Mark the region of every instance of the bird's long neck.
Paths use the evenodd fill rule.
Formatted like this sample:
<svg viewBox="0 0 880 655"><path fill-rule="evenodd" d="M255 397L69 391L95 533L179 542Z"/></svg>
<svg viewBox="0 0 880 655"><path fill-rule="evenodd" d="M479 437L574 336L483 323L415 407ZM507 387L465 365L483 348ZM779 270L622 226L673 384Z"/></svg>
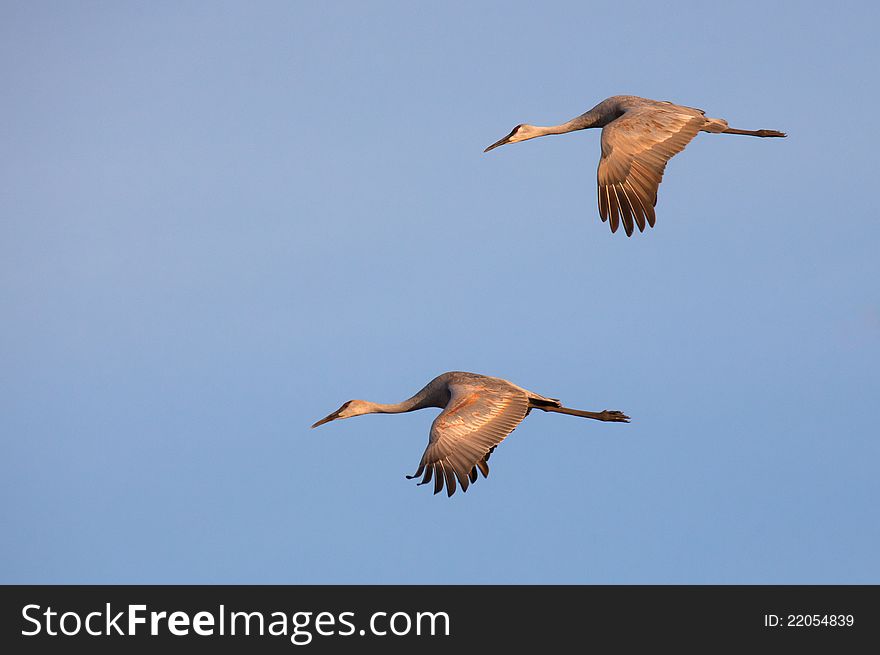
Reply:
<svg viewBox="0 0 880 655"><path fill-rule="evenodd" d="M578 126L576 122L577 118L559 125L547 126L533 126L534 131L536 132L534 136L556 135L563 134L581 129L585 129L586 126Z"/></svg>
<svg viewBox="0 0 880 655"><path fill-rule="evenodd" d="M602 115L594 110L591 110L562 124L550 126L533 126L537 132L536 136L554 135L563 134L593 127L599 127L606 124L602 122Z"/></svg>
<svg viewBox="0 0 880 655"><path fill-rule="evenodd" d="M399 403L386 404L380 403L368 403L372 413L387 413L391 414L404 413L428 407L432 407L443 406L431 401L428 386L410 398Z"/></svg>

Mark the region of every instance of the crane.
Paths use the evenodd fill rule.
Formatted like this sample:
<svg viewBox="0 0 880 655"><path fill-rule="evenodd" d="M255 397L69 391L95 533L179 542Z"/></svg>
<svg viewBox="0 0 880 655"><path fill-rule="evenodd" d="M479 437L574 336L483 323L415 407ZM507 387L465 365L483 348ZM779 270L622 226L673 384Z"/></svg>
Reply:
<svg viewBox="0 0 880 655"><path fill-rule="evenodd" d="M726 120L706 117L703 110L672 103L627 95L620 95L607 98L585 113L563 124L545 127L526 124L517 125L509 134L483 151L488 152L502 145L554 134L562 134L589 128L602 128L601 143L601 156L598 169L598 204L602 222L610 221L611 233L616 232L621 221L627 236L632 236L636 224L642 233L646 224L654 227L657 192L668 160L683 150L699 131L761 137L786 137L785 133L773 130L745 130L730 128Z"/></svg>
<svg viewBox="0 0 880 655"><path fill-rule="evenodd" d="M405 476L410 479L421 477L420 485L434 481L434 494L440 493L445 483L448 496L452 496L456 490L456 479L464 492L478 479L477 470L486 478L489 472L488 460L497 445L509 435L532 409L565 414L609 422L629 422L629 417L618 411L607 410L593 412L563 407L559 400L539 395L500 378L454 370L437 376L411 398L397 404L383 404L362 400L351 400L343 404L339 409L313 424L314 428L334 420L374 413L397 414L430 407L443 408L431 426L428 445L414 474Z"/></svg>

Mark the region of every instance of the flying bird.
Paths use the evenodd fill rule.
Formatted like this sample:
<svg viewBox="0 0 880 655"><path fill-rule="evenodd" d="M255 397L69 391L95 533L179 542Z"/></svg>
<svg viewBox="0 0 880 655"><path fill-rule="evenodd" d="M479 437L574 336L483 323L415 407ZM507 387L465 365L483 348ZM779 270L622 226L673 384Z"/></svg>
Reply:
<svg viewBox="0 0 880 655"><path fill-rule="evenodd" d="M748 135L760 137L786 137L785 133L773 130L745 130L730 128L726 120L706 117L704 111L695 108L633 96L621 95L608 98L585 113L563 124L545 127L523 124L517 125L507 136L486 148L484 153L505 144L518 142L546 135L561 134L589 128L602 128L601 143L601 156L598 169L598 202L602 222L610 221L611 232L615 233L622 221L627 236L631 236L636 224L642 233L646 224L654 227L657 192L668 160L681 151L700 132Z"/></svg>
<svg viewBox="0 0 880 655"><path fill-rule="evenodd" d="M629 417L618 411L591 412L563 407L559 400L542 396L500 378L464 372L447 372L436 377L411 398L396 404L382 404L361 400L349 400L333 413L313 424L313 428L337 419L375 413L402 413L430 407L443 408L431 426L428 445L414 474L406 476L409 480L422 476L419 486L434 481L434 494L440 493L445 483L448 496L452 496L456 489L456 479L464 492L478 477L477 470L486 478L489 472L488 459L499 443L504 440L533 409L613 422L629 422Z"/></svg>

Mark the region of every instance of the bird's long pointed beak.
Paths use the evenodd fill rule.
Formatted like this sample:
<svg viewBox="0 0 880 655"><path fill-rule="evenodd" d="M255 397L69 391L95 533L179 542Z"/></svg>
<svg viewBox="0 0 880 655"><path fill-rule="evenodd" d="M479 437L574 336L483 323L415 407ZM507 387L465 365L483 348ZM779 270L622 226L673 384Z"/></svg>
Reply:
<svg viewBox="0 0 880 655"><path fill-rule="evenodd" d="M515 130L500 140L489 146L483 151L486 153L496 148L509 142L509 140L513 135L516 130Z"/></svg>
<svg viewBox="0 0 880 655"><path fill-rule="evenodd" d="M318 421L311 426L312 429L329 422L339 418L339 409L326 417Z"/></svg>

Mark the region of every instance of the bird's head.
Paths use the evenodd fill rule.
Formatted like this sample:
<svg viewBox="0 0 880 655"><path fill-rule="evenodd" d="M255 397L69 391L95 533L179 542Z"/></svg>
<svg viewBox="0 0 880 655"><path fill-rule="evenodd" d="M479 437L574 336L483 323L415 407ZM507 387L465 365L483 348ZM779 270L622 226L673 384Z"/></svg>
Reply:
<svg viewBox="0 0 880 655"><path fill-rule="evenodd" d="M536 127L528 124L520 124L515 127L508 135L485 149L484 153L505 144L519 142L543 135Z"/></svg>
<svg viewBox="0 0 880 655"><path fill-rule="evenodd" d="M313 424L310 428L314 428L334 420L352 417L370 413L373 411L372 405L366 401L360 400L350 400L342 405L339 409Z"/></svg>

